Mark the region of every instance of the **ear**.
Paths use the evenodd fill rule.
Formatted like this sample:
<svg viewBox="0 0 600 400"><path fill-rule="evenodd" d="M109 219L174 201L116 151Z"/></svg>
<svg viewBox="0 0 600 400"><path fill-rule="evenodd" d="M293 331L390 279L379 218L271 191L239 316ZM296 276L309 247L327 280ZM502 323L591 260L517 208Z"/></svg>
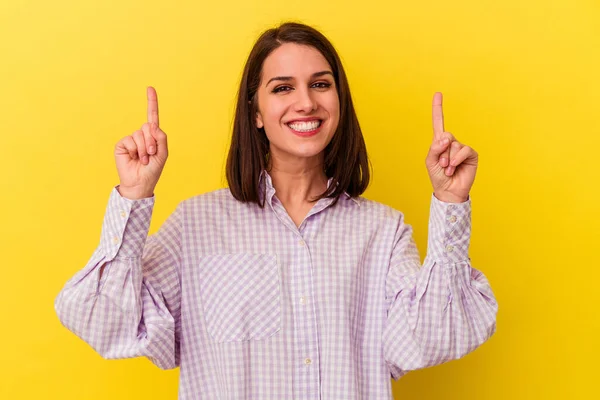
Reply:
<svg viewBox="0 0 600 400"><path fill-rule="evenodd" d="M264 124L260 112L257 112L256 115L256 125L259 129L264 127Z"/></svg>

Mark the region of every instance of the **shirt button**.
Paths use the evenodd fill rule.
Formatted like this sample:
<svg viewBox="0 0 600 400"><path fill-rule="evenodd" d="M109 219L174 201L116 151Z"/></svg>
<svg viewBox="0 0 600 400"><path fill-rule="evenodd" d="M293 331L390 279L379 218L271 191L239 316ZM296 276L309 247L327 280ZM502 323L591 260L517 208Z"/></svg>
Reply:
<svg viewBox="0 0 600 400"><path fill-rule="evenodd" d="M452 215L449 219L449 221L453 223L456 222L457 219L456 216Z"/></svg>
<svg viewBox="0 0 600 400"><path fill-rule="evenodd" d="M306 365L310 365L312 362L313 361L309 358L306 358L304 361Z"/></svg>
<svg viewBox="0 0 600 400"><path fill-rule="evenodd" d="M448 252L452 252L454 249L454 247L450 245L449 244L446 248L447 253Z"/></svg>
<svg viewBox="0 0 600 400"><path fill-rule="evenodd" d="M300 304L305 304L306 302L305 297L300 297Z"/></svg>
<svg viewBox="0 0 600 400"><path fill-rule="evenodd" d="M301 240L298 242L300 246L304 246L305 245L305 241L303 240Z"/></svg>
<svg viewBox="0 0 600 400"><path fill-rule="evenodd" d="M121 215L122 218L125 218L126 216L126 212L125 211L121 211L120 215Z"/></svg>
<svg viewBox="0 0 600 400"><path fill-rule="evenodd" d="M113 239L113 241L115 244L119 243L119 238L118 236L114 236Z"/></svg>

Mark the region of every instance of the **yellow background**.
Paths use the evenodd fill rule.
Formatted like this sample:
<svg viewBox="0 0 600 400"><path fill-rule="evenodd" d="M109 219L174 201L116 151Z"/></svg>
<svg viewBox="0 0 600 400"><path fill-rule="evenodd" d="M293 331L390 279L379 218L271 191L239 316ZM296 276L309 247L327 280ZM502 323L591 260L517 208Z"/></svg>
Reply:
<svg viewBox="0 0 600 400"><path fill-rule="evenodd" d="M598 173L600 141L600 5L597 1L509 0L349 2L345 1L221 1L95 0L4 0L0 6L0 142L1 197L0 250L0 399L176 399L179 370L161 371L145 359L107 361L60 325L52 303L67 279L84 266L98 244L103 216L111 188L118 183L113 154L114 143L146 122L146 85L154 85L158 90L162 126L169 136L170 156L157 190L151 233L155 232L180 200L224 186L224 161L228 145L236 90L246 56L260 32L290 18L314 25L329 37L342 56L374 168L374 178L366 196L404 211L424 258L431 188L423 162L432 139L431 102L434 91L443 91L446 129L480 153L480 165L472 192L473 210L472 263L489 277L499 302L498 331L492 339L463 359L409 374L392 386L397 399L589 399L597 389L599 320L598 315L600 196Z"/></svg>

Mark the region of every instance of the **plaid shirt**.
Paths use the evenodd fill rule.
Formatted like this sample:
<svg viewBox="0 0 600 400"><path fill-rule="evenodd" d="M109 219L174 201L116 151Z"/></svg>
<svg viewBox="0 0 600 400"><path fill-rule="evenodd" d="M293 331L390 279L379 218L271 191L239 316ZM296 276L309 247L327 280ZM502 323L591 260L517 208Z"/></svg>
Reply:
<svg viewBox="0 0 600 400"><path fill-rule="evenodd" d="M155 197L129 201L113 187L105 214L100 243L87 264L68 281L55 299L55 308L61 323L107 359L145 356L162 369L180 367L179 399L239 399L282 400L392 399L390 378L397 379L408 372L460 358L478 347L495 332L498 306L485 275L470 265L471 198L463 203L442 203L432 193L427 254L422 266L410 227L401 212L374 201L342 195L334 206L331 199L318 200L299 227L294 224L275 194L270 175L264 171L260 180L266 207L236 201L227 188L183 200L155 234L148 236Z"/></svg>

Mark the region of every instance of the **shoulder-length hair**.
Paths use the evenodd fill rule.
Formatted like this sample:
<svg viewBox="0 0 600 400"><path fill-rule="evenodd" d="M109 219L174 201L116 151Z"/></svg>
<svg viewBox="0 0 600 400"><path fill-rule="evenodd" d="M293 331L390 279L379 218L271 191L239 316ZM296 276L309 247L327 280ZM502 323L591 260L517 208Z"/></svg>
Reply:
<svg viewBox="0 0 600 400"><path fill-rule="evenodd" d="M315 201L325 197L334 198L335 203L344 192L353 197L357 197L365 191L369 183L370 173L366 147L350 94L349 84L339 56L330 41L321 33L312 27L299 23L287 22L276 28L267 30L258 38L251 51L246 62L239 88L231 142L226 165L226 176L232 195L238 200L244 202L253 202L264 208L264 196L260 195L260 175L268 166L269 142L263 128L257 128L255 118L258 108L257 93L261 80L263 63L269 54L284 43L293 43L310 46L318 50L325 58L331 67L337 90L340 107L339 125L331 141L324 150L324 170L327 177L334 180L327 190L318 196Z"/></svg>

